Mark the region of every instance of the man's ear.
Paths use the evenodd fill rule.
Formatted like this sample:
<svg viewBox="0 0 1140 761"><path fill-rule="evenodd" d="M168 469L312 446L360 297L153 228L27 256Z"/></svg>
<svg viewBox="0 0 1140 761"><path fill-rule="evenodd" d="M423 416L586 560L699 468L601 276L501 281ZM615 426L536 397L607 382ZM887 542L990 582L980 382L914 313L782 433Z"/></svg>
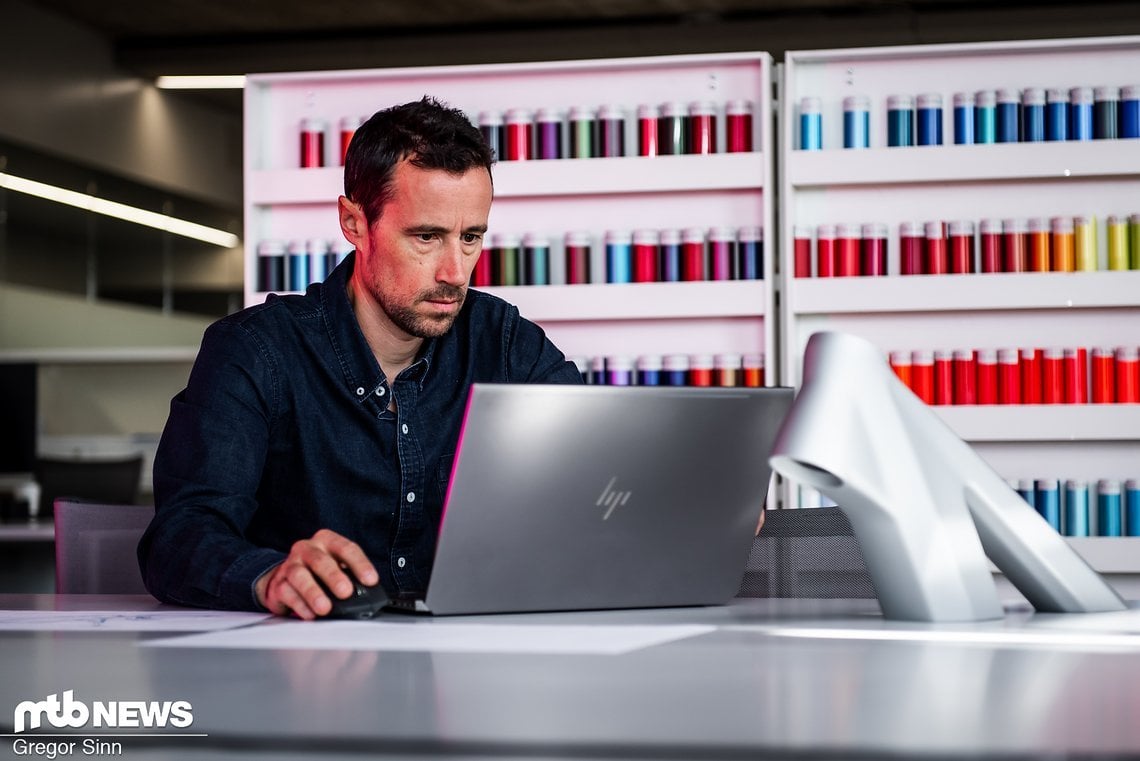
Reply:
<svg viewBox="0 0 1140 761"><path fill-rule="evenodd" d="M361 241L366 238L368 226L362 207L343 196L338 197L338 211L341 230L346 240L359 250Z"/></svg>

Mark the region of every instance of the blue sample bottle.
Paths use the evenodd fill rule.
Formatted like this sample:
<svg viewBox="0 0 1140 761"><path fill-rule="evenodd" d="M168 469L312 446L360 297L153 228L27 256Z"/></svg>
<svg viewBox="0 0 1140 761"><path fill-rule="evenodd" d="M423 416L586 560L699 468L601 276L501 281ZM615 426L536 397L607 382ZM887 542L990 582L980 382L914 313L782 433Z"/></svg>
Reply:
<svg viewBox="0 0 1140 761"><path fill-rule="evenodd" d="M738 260L736 268L737 278L743 280L757 280L763 278L763 229L755 226L740 227L737 233L737 252Z"/></svg>
<svg viewBox="0 0 1140 761"><path fill-rule="evenodd" d="M1035 502L1035 507L1039 514L1057 531L1061 532L1061 516L1059 483L1057 479L1038 479L1034 482Z"/></svg>
<svg viewBox="0 0 1140 761"><path fill-rule="evenodd" d="M1090 516L1087 483L1082 480L1067 480L1065 484L1064 515L1064 534L1068 536L1085 537L1090 535Z"/></svg>
<svg viewBox="0 0 1140 761"><path fill-rule="evenodd" d="M1034 482L1030 479L1020 479L1016 484L1015 489L1020 496L1026 501L1029 506L1036 508L1036 504L1034 486Z"/></svg>
<svg viewBox="0 0 1140 761"><path fill-rule="evenodd" d="M286 288L291 291L303 291L310 282L310 258L301 241L291 241L288 248L287 265L287 277Z"/></svg>
<svg viewBox="0 0 1140 761"><path fill-rule="evenodd" d="M1021 137L1023 142L1044 142L1046 134L1046 100L1045 91L1041 88L1026 88L1022 94L1022 124Z"/></svg>
<svg viewBox="0 0 1140 761"><path fill-rule="evenodd" d="M1093 101L1094 95L1091 87L1075 87L1070 89L1069 128L1069 140L1076 141L1085 141L1093 139Z"/></svg>
<svg viewBox="0 0 1140 761"><path fill-rule="evenodd" d="M799 146L801 150L822 150L822 104L820 98L809 96L801 99L799 124L800 128L800 139Z"/></svg>
<svg viewBox="0 0 1140 761"><path fill-rule="evenodd" d="M1061 89L1048 89L1046 97L1045 123L1046 141L1064 141L1068 139L1069 129L1068 130L1069 117L1068 95Z"/></svg>
<svg viewBox="0 0 1140 761"><path fill-rule="evenodd" d="M1102 536L1118 537L1123 535L1123 505L1120 481L1103 479L1098 482L1097 489L1097 535Z"/></svg>
<svg viewBox="0 0 1140 761"><path fill-rule="evenodd" d="M954 143L960 145L966 145L975 143L975 98L973 94L965 92L958 92L953 95L953 109Z"/></svg>
<svg viewBox="0 0 1140 761"><path fill-rule="evenodd" d="M1127 479L1124 485L1124 535L1129 536L1140 536L1140 480L1134 479Z"/></svg>
<svg viewBox="0 0 1140 761"><path fill-rule="evenodd" d="M663 369L662 357L658 355L644 355L637 358L637 385L644 386L655 386L662 385L662 367Z"/></svg>
<svg viewBox="0 0 1140 761"><path fill-rule="evenodd" d="M663 373L662 375L663 385L670 386L686 386L688 382L688 374L690 363L688 355L680 354L666 355L663 359Z"/></svg>
<svg viewBox="0 0 1140 761"><path fill-rule="evenodd" d="M527 285L550 285L550 240L545 236L533 233L528 233L523 236L522 245L523 250L522 263L522 284Z"/></svg>
<svg viewBox="0 0 1140 761"><path fill-rule="evenodd" d="M662 282L679 282L682 278L682 236L680 230L674 229L661 230L659 239L660 263L659 275Z"/></svg>
<svg viewBox="0 0 1140 761"><path fill-rule="evenodd" d="M1126 86L1121 89L1120 118L1120 138L1140 138L1140 86Z"/></svg>
<svg viewBox="0 0 1140 761"><path fill-rule="evenodd" d="M1006 89L999 89L996 94L996 143L1017 143L1020 138L1019 115L1019 94L1016 90Z"/></svg>
<svg viewBox="0 0 1140 761"><path fill-rule="evenodd" d="M605 233L605 248L607 283L632 283L632 233L628 231L620 231L610 230Z"/></svg>
<svg viewBox="0 0 1140 761"><path fill-rule="evenodd" d="M870 99L865 95L856 95L843 98L843 119L844 149L857 149L870 148L870 134Z"/></svg>
<svg viewBox="0 0 1140 761"><path fill-rule="evenodd" d="M916 141L917 145L922 146L943 145L943 107L942 96L937 93L922 93L917 98Z"/></svg>
<svg viewBox="0 0 1140 761"><path fill-rule="evenodd" d="M906 95L893 95L888 97L887 106L887 141L888 147L906 147L915 145L914 133L915 118L913 97Z"/></svg>
<svg viewBox="0 0 1140 761"><path fill-rule="evenodd" d="M975 95L975 141L979 144L991 144L996 142L996 93L992 90L980 90Z"/></svg>

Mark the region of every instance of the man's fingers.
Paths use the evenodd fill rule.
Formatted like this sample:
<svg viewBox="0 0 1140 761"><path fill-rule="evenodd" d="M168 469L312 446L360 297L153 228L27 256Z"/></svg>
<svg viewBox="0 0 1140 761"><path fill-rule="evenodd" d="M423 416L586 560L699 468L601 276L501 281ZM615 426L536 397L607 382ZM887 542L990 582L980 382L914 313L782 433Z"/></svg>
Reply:
<svg viewBox="0 0 1140 761"><path fill-rule="evenodd" d="M312 540L313 544L321 547L337 560L338 564L348 568L363 584L371 586L379 582L378 573L358 544L331 530L323 529L315 534ZM331 578L324 570L313 565L314 571L340 595L340 586L333 586L334 578L339 585L342 576L339 566ZM351 594L351 586L345 576L344 596Z"/></svg>

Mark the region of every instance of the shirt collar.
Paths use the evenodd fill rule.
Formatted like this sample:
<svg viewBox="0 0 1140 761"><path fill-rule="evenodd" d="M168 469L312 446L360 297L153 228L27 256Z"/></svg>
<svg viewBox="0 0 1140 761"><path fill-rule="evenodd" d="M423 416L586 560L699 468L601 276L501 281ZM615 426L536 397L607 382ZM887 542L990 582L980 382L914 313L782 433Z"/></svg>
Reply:
<svg viewBox="0 0 1140 761"><path fill-rule="evenodd" d="M354 269L355 252L351 252L332 272L324 282L321 291L322 309L330 341L339 361L346 385L351 395L359 402L376 393L377 389L386 384L386 378L361 330L347 293L348 284ZM415 361L401 374L416 380L422 389L432 362L438 339L425 339Z"/></svg>

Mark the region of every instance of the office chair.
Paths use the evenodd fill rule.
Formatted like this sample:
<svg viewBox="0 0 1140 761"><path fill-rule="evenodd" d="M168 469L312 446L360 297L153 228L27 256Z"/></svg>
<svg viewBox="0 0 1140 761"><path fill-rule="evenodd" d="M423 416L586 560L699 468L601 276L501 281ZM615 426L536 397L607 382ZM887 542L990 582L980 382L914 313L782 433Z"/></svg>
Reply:
<svg viewBox="0 0 1140 761"><path fill-rule="evenodd" d="M62 594L146 594L137 558L137 543L154 514L153 507L143 505L90 503L67 499L58 499L54 505L56 592Z"/></svg>
<svg viewBox="0 0 1140 761"><path fill-rule="evenodd" d="M842 510L834 507L783 509L768 510L760 533L754 541L738 597L773 597L874 599L876 595L858 542L848 519Z"/></svg>
<svg viewBox="0 0 1140 761"><path fill-rule="evenodd" d="M143 456L139 454L125 458L111 459L72 459L37 457L34 468L34 476L41 489L39 516L50 516L54 502L60 498L74 498L88 501L118 504L129 504L138 501L142 470Z"/></svg>

